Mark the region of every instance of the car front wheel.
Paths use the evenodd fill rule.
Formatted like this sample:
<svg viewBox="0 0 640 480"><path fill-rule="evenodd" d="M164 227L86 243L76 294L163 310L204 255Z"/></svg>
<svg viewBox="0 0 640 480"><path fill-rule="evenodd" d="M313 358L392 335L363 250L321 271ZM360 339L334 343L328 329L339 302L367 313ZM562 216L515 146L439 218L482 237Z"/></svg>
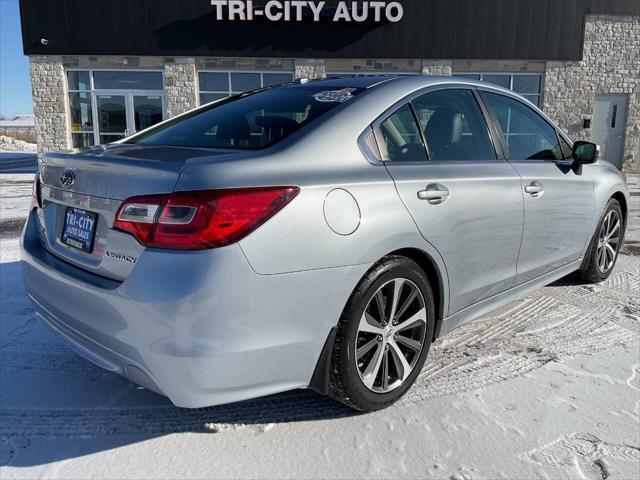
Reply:
<svg viewBox="0 0 640 480"><path fill-rule="evenodd" d="M586 281L592 283L598 283L607 279L614 269L624 237L624 232L625 228L623 215L619 202L614 199L610 199L593 237L583 266L580 271L581 277Z"/></svg>

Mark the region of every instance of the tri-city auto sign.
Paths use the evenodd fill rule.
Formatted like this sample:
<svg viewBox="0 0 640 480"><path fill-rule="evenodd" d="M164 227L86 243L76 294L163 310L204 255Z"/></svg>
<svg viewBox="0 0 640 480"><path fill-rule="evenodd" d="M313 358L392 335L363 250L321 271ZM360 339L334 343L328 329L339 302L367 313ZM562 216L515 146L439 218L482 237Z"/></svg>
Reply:
<svg viewBox="0 0 640 480"><path fill-rule="evenodd" d="M326 1L286 0L270 0L260 5L252 0L211 0L211 4L214 8L216 21L252 21L259 18L265 18L270 21L277 22L301 22L307 18L312 18L315 23L326 20L333 22L399 22L404 17L404 9L401 3L397 1L339 1L335 7L328 10Z"/></svg>

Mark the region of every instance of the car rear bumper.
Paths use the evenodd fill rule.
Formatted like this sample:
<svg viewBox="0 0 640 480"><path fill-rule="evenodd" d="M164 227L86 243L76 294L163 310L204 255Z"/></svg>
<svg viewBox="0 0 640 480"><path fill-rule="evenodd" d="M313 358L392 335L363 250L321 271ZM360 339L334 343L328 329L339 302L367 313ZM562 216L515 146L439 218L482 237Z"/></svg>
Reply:
<svg viewBox="0 0 640 480"><path fill-rule="evenodd" d="M367 269L366 265L275 275L258 275L252 269L238 245L201 252L181 252L146 249L126 281L117 282L89 274L51 255L41 245L32 213L25 227L22 242L22 257L24 281L38 318L66 339L72 348L98 365L124 376L145 387L166 395L174 404L184 407L200 407L237 401L308 386L327 335L336 324L349 295Z"/></svg>

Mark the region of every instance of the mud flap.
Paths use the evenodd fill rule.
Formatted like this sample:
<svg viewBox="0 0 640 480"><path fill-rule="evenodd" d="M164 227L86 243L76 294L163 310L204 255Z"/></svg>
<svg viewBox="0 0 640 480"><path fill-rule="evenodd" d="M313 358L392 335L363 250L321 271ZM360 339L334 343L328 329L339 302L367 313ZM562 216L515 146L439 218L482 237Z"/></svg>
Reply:
<svg viewBox="0 0 640 480"><path fill-rule="evenodd" d="M326 340L313 374L309 387L312 390L322 395L328 395L330 375L331 362L334 344L337 331L337 327L333 327L330 332Z"/></svg>

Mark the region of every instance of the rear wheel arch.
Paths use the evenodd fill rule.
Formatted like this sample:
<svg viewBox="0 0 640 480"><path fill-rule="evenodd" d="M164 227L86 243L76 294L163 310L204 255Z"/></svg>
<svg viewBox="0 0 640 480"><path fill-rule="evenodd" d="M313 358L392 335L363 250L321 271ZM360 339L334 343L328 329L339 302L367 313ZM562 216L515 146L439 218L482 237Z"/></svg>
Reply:
<svg viewBox="0 0 640 480"><path fill-rule="evenodd" d="M445 294L444 277L436 263L427 253L422 250L415 248L405 248L390 253L389 255L396 255L408 258L416 263L420 267L427 277L431 285L435 304L435 312L436 322L434 332L434 341L439 335L440 329L444 316L446 299Z"/></svg>

